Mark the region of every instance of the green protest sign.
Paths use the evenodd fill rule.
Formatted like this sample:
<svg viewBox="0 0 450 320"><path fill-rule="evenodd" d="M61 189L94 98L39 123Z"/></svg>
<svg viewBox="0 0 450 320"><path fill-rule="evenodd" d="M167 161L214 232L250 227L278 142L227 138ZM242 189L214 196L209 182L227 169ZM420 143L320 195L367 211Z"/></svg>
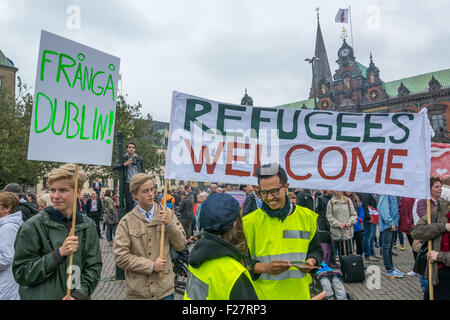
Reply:
<svg viewBox="0 0 450 320"><path fill-rule="evenodd" d="M28 152L28 159L33 160L68 162L87 164L111 165L112 147L116 107L116 96L119 71L120 59L92 48L42 30L38 60L34 100Z"/></svg>

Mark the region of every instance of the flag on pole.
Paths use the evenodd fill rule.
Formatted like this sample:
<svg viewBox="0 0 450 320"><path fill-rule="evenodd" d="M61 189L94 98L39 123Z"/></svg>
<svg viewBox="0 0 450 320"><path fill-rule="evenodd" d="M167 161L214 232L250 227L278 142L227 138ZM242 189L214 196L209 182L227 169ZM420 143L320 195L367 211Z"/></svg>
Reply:
<svg viewBox="0 0 450 320"><path fill-rule="evenodd" d="M338 23L348 23L349 21L349 9L347 8L345 9L339 9L339 10L335 18L335 22Z"/></svg>

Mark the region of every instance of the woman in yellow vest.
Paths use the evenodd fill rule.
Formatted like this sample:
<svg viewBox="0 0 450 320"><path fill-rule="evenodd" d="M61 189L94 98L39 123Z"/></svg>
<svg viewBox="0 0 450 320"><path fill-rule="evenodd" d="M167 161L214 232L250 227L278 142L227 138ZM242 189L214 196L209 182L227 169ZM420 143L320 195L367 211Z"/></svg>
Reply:
<svg viewBox="0 0 450 320"><path fill-rule="evenodd" d="M243 253L248 252L242 230L242 221L240 215L239 202L229 195L220 193L212 193L203 203L199 223L204 232L196 243L189 255L189 268L190 272L184 296L185 300L258 300L249 272L245 265L246 258Z"/></svg>
<svg viewBox="0 0 450 320"><path fill-rule="evenodd" d="M321 264L323 257L323 252L317 234L317 214L309 209L290 203L287 194L289 186L285 170L277 163L261 166L256 171L261 196L264 204L258 209L243 217L243 227L251 258L253 267L251 271L257 295L262 300L310 300L309 285L312 281L310 271ZM292 265L302 265L301 271Z"/></svg>

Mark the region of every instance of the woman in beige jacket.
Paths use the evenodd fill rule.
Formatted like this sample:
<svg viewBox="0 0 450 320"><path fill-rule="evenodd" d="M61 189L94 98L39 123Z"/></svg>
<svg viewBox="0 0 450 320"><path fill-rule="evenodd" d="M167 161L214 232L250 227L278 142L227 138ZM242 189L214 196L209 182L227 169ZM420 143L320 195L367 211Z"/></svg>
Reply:
<svg viewBox="0 0 450 320"><path fill-rule="evenodd" d="M348 240L353 238L353 226L357 221L358 217L351 200L343 195L343 191L334 191L334 195L332 199L328 202L326 216L329 222L330 226L330 231L334 239L341 239Z"/></svg>
<svg viewBox="0 0 450 320"><path fill-rule="evenodd" d="M126 298L144 300L172 300L174 296L174 279L173 266L170 255L170 244L177 251L183 250L186 244L186 238L184 230L174 213L169 209L165 210L154 198L155 192L152 178L144 173L137 173L130 180L130 192L139 205L129 212L121 219L117 229L113 250L117 266L125 270L126 284ZM162 223L165 224L163 259L160 258L160 244ZM160 278L159 272L163 272Z"/></svg>

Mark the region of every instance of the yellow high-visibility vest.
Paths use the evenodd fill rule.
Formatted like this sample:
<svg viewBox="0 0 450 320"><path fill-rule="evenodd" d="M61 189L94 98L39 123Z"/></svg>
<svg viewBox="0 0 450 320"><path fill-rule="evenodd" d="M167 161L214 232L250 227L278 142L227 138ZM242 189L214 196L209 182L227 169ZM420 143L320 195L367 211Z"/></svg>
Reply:
<svg viewBox="0 0 450 320"><path fill-rule="evenodd" d="M316 232L317 214L307 208L296 206L294 212L288 216L283 222L279 219L268 215L260 208L243 217L243 226L251 257L263 263L269 263L276 259L288 260L292 263L301 262L305 262L309 244ZM264 273L261 274L258 280L254 281L254 286L259 299L264 300L310 300L309 285L312 281L310 273L305 274L292 266L290 269L277 275Z"/></svg>
<svg viewBox="0 0 450 320"><path fill-rule="evenodd" d="M184 300L229 300L232 288L243 272L252 283L251 277L247 269L242 264L230 257L225 256L204 262L197 269L189 265L190 272L188 276L188 279L184 296Z"/></svg>

